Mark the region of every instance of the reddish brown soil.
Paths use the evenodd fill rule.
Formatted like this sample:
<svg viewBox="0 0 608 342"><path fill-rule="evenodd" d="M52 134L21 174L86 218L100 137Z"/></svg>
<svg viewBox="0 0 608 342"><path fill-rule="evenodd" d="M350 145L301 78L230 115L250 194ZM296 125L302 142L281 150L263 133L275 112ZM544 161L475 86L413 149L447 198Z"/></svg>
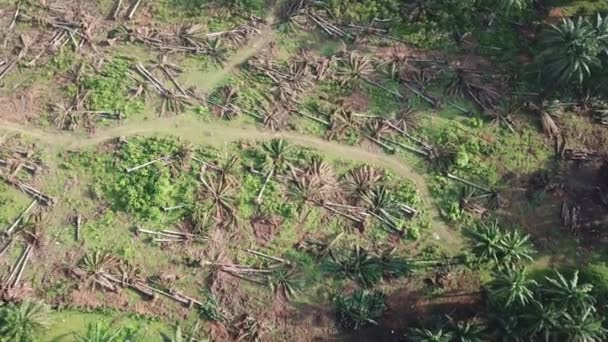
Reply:
<svg viewBox="0 0 608 342"><path fill-rule="evenodd" d="M360 112L362 113L367 111L369 107L369 96L367 93L360 91L355 91L349 96L342 99L344 106L355 112Z"/></svg>
<svg viewBox="0 0 608 342"><path fill-rule="evenodd" d="M282 226L282 220L278 217L257 216L251 219L251 224L253 231L258 243L262 246L266 246L272 241L275 236L280 230Z"/></svg>
<svg viewBox="0 0 608 342"><path fill-rule="evenodd" d="M28 122L38 117L44 110L44 99L48 90L39 85L35 85L19 91L18 91L12 95L6 96L0 96L0 115L3 120L21 123Z"/></svg>

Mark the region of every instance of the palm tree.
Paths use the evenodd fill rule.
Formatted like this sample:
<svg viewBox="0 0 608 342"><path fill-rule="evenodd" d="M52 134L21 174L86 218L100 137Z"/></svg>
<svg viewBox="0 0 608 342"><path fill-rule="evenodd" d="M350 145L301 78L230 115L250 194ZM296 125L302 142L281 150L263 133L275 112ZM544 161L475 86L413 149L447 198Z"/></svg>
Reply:
<svg viewBox="0 0 608 342"><path fill-rule="evenodd" d="M604 341L607 335L607 331L603 326L603 319L597 316L594 309L591 307L587 307L579 311L572 314L568 313L564 313L565 323L562 330L567 337L567 342L597 342Z"/></svg>
<svg viewBox="0 0 608 342"><path fill-rule="evenodd" d="M364 248L362 248L357 244L350 252L350 254L339 257L332 251L329 252L332 260L331 271L342 273L348 277L360 283L364 286L370 287L376 284L383 278L384 268L380 260L367 252Z"/></svg>
<svg viewBox="0 0 608 342"><path fill-rule="evenodd" d="M357 132L361 125L361 123L356 115L353 111L345 109L344 107L338 107L330 114L330 121L329 130L327 131L326 138L329 140L336 138L340 139L346 135Z"/></svg>
<svg viewBox="0 0 608 342"><path fill-rule="evenodd" d="M367 57L359 55L353 52L352 52L346 60L343 60L339 67L337 74L340 80L340 84L344 86L348 84L352 86L356 86L370 74L374 71L372 63Z"/></svg>
<svg viewBox="0 0 608 342"><path fill-rule="evenodd" d="M336 299L336 304L338 319L341 325L345 328L356 330L367 325L377 325L376 321L383 313L386 308L385 301L385 295L377 291L357 290L350 296L338 296Z"/></svg>
<svg viewBox="0 0 608 342"><path fill-rule="evenodd" d="M535 0L501 0L500 3L500 7L508 12L513 9L520 11L525 9L532 4Z"/></svg>
<svg viewBox="0 0 608 342"><path fill-rule="evenodd" d="M49 327L49 309L45 304L33 302L24 302L18 305L10 304L0 307L0 341L23 342L31 342L36 341L37 336L44 332Z"/></svg>
<svg viewBox="0 0 608 342"><path fill-rule="evenodd" d="M521 234L517 231L511 231L504 234L500 242L502 248L501 259L501 263L508 267L512 267L525 261L533 261L532 254L534 253L534 249L529 240L530 236Z"/></svg>
<svg viewBox="0 0 608 342"><path fill-rule="evenodd" d="M271 289L276 295L288 300L296 296L296 295L301 289L302 283L300 279L300 275L294 267L284 267L276 270L270 275L268 279L269 285Z"/></svg>
<svg viewBox="0 0 608 342"><path fill-rule="evenodd" d="M295 160L293 149L291 147L284 139L273 139L272 140L262 145L262 148L265 158L263 166L267 169L273 169L275 173L282 174L292 167Z"/></svg>
<svg viewBox="0 0 608 342"><path fill-rule="evenodd" d="M226 182L234 184L238 183L239 172L241 171L240 166L240 157L236 154L231 154L227 151L225 151L219 155L217 159L216 165L214 169Z"/></svg>
<svg viewBox="0 0 608 342"><path fill-rule="evenodd" d="M227 54L228 56L228 49L223 42L219 39L215 39L215 40L207 42L207 54L215 64L219 66L223 66L227 63L228 59Z"/></svg>
<svg viewBox="0 0 608 342"><path fill-rule="evenodd" d="M189 171L191 167L191 162L194 152L194 146L190 143L186 143L179 146L178 150L175 152L174 157L177 160L179 168L176 172L183 171Z"/></svg>
<svg viewBox="0 0 608 342"><path fill-rule="evenodd" d="M540 56L544 66L547 76L559 84L567 83L573 80L580 84L590 77L594 70L601 66L601 62L598 57L601 50L596 29L585 19L580 17L575 21L569 18L565 18L557 25L551 25L544 33L541 40L541 45L543 50Z"/></svg>
<svg viewBox="0 0 608 342"><path fill-rule="evenodd" d="M282 129L285 125L289 113L289 109L288 109L283 106L275 104L266 109L262 121L265 128L275 131Z"/></svg>
<svg viewBox="0 0 608 342"><path fill-rule="evenodd" d="M491 298L497 300L497 304L506 306L507 307L514 305L526 306L534 297L534 289L538 286L537 282L527 277L527 273L525 269L519 270L513 270L508 268L497 275L491 284L490 294Z"/></svg>
<svg viewBox="0 0 608 342"><path fill-rule="evenodd" d="M313 202L318 204L323 202L330 201L334 197L336 188L337 181L332 167L320 158L315 157L311 161L303 170L296 171L294 168L292 172L290 191L300 200Z"/></svg>
<svg viewBox="0 0 608 342"><path fill-rule="evenodd" d="M525 323L526 329L530 335L536 336L546 342L550 342L562 325L564 315L564 311L553 304L545 305L537 301L533 301L531 305L526 307L526 311L521 316Z"/></svg>
<svg viewBox="0 0 608 342"><path fill-rule="evenodd" d="M113 329L111 325L102 321L96 321L98 322L86 324L88 325L84 334L77 334L75 337L76 342L115 342L122 341L121 336L123 328Z"/></svg>
<svg viewBox="0 0 608 342"><path fill-rule="evenodd" d="M237 105L238 95L238 88L230 85L226 85L217 92L214 97L219 97L211 103L215 105L214 112L219 118L229 120L233 119L240 114L241 110Z"/></svg>
<svg viewBox="0 0 608 342"><path fill-rule="evenodd" d="M496 341L503 342L519 342L530 341L526 333L525 329L523 329L521 319L516 315L503 313L494 317L494 322L495 329Z"/></svg>
<svg viewBox="0 0 608 342"><path fill-rule="evenodd" d="M456 342L482 342L487 340L485 328L481 325L461 321L455 322L451 320L447 327L448 331L452 337L451 341Z"/></svg>
<svg viewBox="0 0 608 342"><path fill-rule="evenodd" d="M262 149L265 158L262 166L266 173L265 181L256 198L256 203L261 204L263 194L271 178L276 174L281 174L288 170L287 169L292 167L294 159L292 149L284 139L272 139L271 141L263 144Z"/></svg>
<svg viewBox="0 0 608 342"><path fill-rule="evenodd" d="M475 255L481 260L486 261L493 261L499 264L499 258L503 249L501 243L503 235L498 225L498 222L494 222L489 225L483 224L473 229L468 229L464 232L473 240L474 244L472 250Z"/></svg>
<svg viewBox="0 0 608 342"><path fill-rule="evenodd" d="M567 280L559 271L555 271L557 278L545 277L548 283L546 287L543 287L543 294L545 295L557 305L563 308L575 310L583 310L586 308L592 308L595 302L594 298L591 294L593 287L591 284L579 284L578 270L574 272L571 280Z"/></svg>
<svg viewBox="0 0 608 342"><path fill-rule="evenodd" d="M377 219L389 228L398 232L402 231L399 227L399 219L391 213L397 206L397 204L394 199L390 190L386 185L379 185L366 192L362 197L362 200L368 208L368 213L372 214Z"/></svg>
<svg viewBox="0 0 608 342"><path fill-rule="evenodd" d="M373 188L378 185L382 178L382 172L369 165L365 164L357 168L349 170L342 181L343 186L350 196L358 200L362 198L364 194L368 193Z"/></svg>
<svg viewBox="0 0 608 342"><path fill-rule="evenodd" d="M414 328L416 329L411 329L408 335L410 341L415 342L448 342L452 341L453 337L452 333L441 329L432 330L426 329L422 329Z"/></svg>
<svg viewBox="0 0 608 342"><path fill-rule="evenodd" d="M85 255L81 260L78 265L83 274L77 274L83 276L85 279L85 284L93 289L99 287L107 289L112 291L115 290L115 286L108 282L108 281L104 275L118 265L118 260L113 256L107 253L102 252L98 250L91 254Z"/></svg>
<svg viewBox="0 0 608 342"><path fill-rule="evenodd" d="M227 181L224 177L200 174L200 179L203 184L200 198L204 200L210 200L212 209L215 211L215 219L216 223L226 227L234 223L236 219L236 200L234 193L236 189L235 184Z"/></svg>
<svg viewBox="0 0 608 342"><path fill-rule="evenodd" d="M509 268L513 268L518 264L524 261L532 261L531 255L534 251L528 235L522 235L516 231L503 233L498 226L498 221L489 225L483 224L473 229L468 229L464 232L474 241L473 252L481 261L491 261L495 263L500 267L505 266Z"/></svg>

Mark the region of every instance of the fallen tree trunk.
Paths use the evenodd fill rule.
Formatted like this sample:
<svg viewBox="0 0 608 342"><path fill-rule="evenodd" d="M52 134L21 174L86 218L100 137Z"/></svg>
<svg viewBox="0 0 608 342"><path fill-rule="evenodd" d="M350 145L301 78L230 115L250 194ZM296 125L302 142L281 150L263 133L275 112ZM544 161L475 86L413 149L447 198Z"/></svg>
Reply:
<svg viewBox="0 0 608 342"><path fill-rule="evenodd" d="M21 222L30 210L37 204L37 200L33 200L30 204L20 215L13 223L13 224L6 229L3 233L5 235L11 235L13 231Z"/></svg>
<svg viewBox="0 0 608 342"><path fill-rule="evenodd" d="M132 19L140 5L142 1L143 0L135 0L131 7L127 16L127 19L130 20Z"/></svg>
<svg viewBox="0 0 608 342"><path fill-rule="evenodd" d="M477 189L485 192L486 193L493 193L493 191L488 189L484 187L474 183L461 178L450 173L447 173L447 177L450 179L455 180L464 184L468 185Z"/></svg>

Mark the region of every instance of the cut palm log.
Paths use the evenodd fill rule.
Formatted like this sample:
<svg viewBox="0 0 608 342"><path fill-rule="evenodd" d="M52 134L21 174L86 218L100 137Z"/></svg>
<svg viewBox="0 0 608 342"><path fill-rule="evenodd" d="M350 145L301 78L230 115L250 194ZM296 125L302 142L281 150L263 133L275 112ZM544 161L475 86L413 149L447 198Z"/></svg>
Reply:
<svg viewBox="0 0 608 342"><path fill-rule="evenodd" d="M262 203L262 197L265 190L271 178L274 173L274 166L268 173L262 186L255 200L255 203L259 205L263 204Z"/></svg>
<svg viewBox="0 0 608 342"><path fill-rule="evenodd" d="M371 135L364 135L366 138L382 147L388 151L389 152L393 153L395 150L395 148L391 146L388 145L380 140L380 139L372 137Z"/></svg>
<svg viewBox="0 0 608 342"><path fill-rule="evenodd" d="M110 19L117 20L120 10L121 12L123 0L116 0L113 12Z"/></svg>
<svg viewBox="0 0 608 342"><path fill-rule="evenodd" d="M19 216L3 233L5 235L12 235L12 234L14 230L23 220L30 210L32 210L37 203L38 203L37 200L33 200L30 204Z"/></svg>
<svg viewBox="0 0 608 342"><path fill-rule="evenodd" d="M29 185L18 180L15 180L8 183L13 184L21 191L29 195L34 198L40 203L46 206L50 206L55 205L56 199L43 193Z"/></svg>
<svg viewBox="0 0 608 342"><path fill-rule="evenodd" d="M128 12L127 17L128 20L131 20L134 16L142 1L143 0L134 0L134 1Z"/></svg>
<svg viewBox="0 0 608 342"><path fill-rule="evenodd" d="M246 249L246 252L250 253L257 256L271 260L282 263L287 265L291 265L291 261L269 255L261 252L250 249Z"/></svg>
<svg viewBox="0 0 608 342"><path fill-rule="evenodd" d="M390 143L406 150L426 157L430 156L428 151L409 146L391 139L385 138L379 138L382 140Z"/></svg>
<svg viewBox="0 0 608 342"><path fill-rule="evenodd" d="M460 182L466 185L468 185L482 191L486 193L493 193L496 191L493 191L487 188L469 181L461 178L457 176L450 173L447 173L447 178Z"/></svg>
<svg viewBox="0 0 608 342"><path fill-rule="evenodd" d="M129 173L139 170L148 166L162 161L167 162L171 160L172 160L172 156L165 156L158 158L145 163L131 168L126 169L126 172Z"/></svg>

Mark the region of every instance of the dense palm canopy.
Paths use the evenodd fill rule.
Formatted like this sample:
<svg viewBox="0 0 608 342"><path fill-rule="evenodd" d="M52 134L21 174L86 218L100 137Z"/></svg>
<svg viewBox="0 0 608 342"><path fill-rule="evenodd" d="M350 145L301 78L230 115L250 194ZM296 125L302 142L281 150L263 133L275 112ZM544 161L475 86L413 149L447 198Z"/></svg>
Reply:
<svg viewBox="0 0 608 342"><path fill-rule="evenodd" d="M18 305L9 304L0 308L0 341L13 342L29 342L36 341L41 334L48 327L49 323L48 317L49 313L48 307L44 304L32 302L24 302Z"/></svg>

